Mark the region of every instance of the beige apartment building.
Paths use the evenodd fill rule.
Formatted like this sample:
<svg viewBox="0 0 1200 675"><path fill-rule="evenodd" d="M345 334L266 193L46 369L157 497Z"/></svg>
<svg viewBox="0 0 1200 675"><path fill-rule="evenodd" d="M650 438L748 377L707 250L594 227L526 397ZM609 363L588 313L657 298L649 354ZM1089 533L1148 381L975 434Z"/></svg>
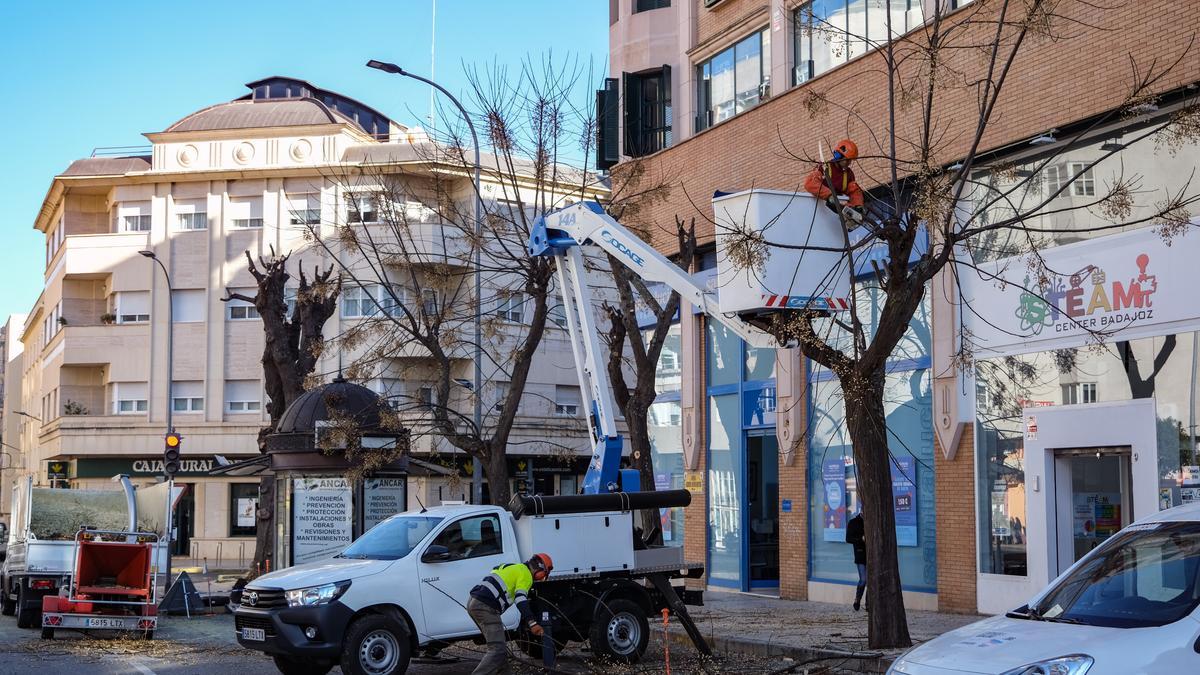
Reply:
<svg viewBox="0 0 1200 675"><path fill-rule="evenodd" d="M217 465L258 455L256 436L268 420L260 362L264 341L262 325L253 306L241 301L222 302L227 289L253 295L255 284L244 257L291 251L291 264L327 264L327 258L303 238L307 225L344 222L355 194L334 177L350 175L352 166L404 162L406 171L419 176L428 137L359 102L299 80L277 77L250 83L251 94L186 115L161 132L145 134L152 144L143 154L119 157L98 155L76 161L52 181L34 227L45 235L45 284L19 337L24 347L19 384L11 384L4 403L25 413L9 443L22 449L24 467L38 484L75 488L106 487L114 473L128 473L142 486L161 481L161 447L168 404L172 407L174 427L183 435L183 469L175 480L188 486L177 516L176 555L233 565L253 555L254 519L245 506L257 496L257 478L208 475ZM544 492L571 491L586 468L587 439L571 353L564 330L550 328L532 372L512 444L514 478ZM423 395L421 353L407 349L386 358L367 384L387 397ZM366 296L373 288L347 287L324 335L338 335L370 311ZM484 312L498 312L515 329L526 318L519 294L485 287ZM431 211L418 209L415 226L446 247L449 230ZM355 357L327 350L317 371L330 379ZM485 402L507 379L490 364L485 369ZM427 455L447 450L436 438L420 439L414 452ZM579 459L566 461L544 442L547 431ZM464 383L471 378L473 363L469 352L457 356ZM173 330L173 375L167 376L168 329ZM140 251L152 251L170 274L170 293L162 270ZM440 262L460 266L470 264L444 249ZM485 197L503 191L492 181L483 188ZM470 197L469 176L463 173L461 195ZM420 486L423 498L436 493L425 481ZM4 471L3 483L10 485L17 471Z"/></svg>

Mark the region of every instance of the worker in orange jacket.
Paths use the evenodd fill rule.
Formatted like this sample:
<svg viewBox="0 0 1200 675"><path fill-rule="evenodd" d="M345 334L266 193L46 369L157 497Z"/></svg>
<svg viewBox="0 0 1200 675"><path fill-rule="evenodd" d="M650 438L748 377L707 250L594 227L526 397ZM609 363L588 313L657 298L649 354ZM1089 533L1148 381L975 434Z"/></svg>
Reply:
<svg viewBox="0 0 1200 675"><path fill-rule="evenodd" d="M835 145L832 160L815 167L805 180L804 187L806 191L818 198L829 202L835 211L840 211L837 202L856 209L862 209L864 205L864 196L850 167L850 163L858 157L858 148L852 140L846 138Z"/></svg>

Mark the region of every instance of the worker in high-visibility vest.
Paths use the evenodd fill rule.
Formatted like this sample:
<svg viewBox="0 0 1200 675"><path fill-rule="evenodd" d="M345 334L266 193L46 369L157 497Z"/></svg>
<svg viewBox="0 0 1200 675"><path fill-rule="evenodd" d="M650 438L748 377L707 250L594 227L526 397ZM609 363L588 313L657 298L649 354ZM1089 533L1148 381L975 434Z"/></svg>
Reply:
<svg viewBox="0 0 1200 675"><path fill-rule="evenodd" d="M486 642L486 653L471 675L493 675L510 673L506 643L506 633L501 615L512 605L516 605L525 624L532 636L539 637L543 634L543 629L533 618L528 605L528 593L534 581L545 580L554 567L549 555L538 552L525 563L505 564L497 567L470 591L466 610L478 627Z"/></svg>
<svg viewBox="0 0 1200 675"><path fill-rule="evenodd" d="M844 139L834 146L832 160L814 168L806 178L804 185L805 190L819 199L827 201L836 212L842 212L844 206L861 211L864 205L864 196L850 167L851 162L859 157L857 145L851 139Z"/></svg>

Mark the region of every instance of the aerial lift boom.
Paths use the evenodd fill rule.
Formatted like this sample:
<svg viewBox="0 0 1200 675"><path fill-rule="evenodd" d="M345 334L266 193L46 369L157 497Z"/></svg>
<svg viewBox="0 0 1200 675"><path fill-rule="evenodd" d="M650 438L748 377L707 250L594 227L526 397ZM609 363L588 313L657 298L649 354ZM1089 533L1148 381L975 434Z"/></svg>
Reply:
<svg viewBox="0 0 1200 675"><path fill-rule="evenodd" d="M581 388L590 398L589 418L593 443L593 455L584 480L583 493L590 494L638 490L638 473L633 470L620 471L622 440L615 423L616 407L600 348L598 328L585 266L584 245L595 245L621 261L645 281L662 283L680 294L681 298L721 323L749 344L758 347L777 347L777 343L770 335L729 313L722 312L716 293L706 289L691 276L651 246L634 235L610 216L596 202L582 202L546 215L535 223L528 247L531 256L553 257L556 261L560 293Z"/></svg>

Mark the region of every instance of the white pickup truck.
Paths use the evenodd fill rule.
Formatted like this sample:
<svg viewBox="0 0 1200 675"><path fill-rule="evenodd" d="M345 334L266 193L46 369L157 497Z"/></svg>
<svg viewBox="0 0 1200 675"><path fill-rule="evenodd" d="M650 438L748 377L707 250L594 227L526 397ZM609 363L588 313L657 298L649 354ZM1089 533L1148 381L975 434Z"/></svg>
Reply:
<svg viewBox="0 0 1200 675"><path fill-rule="evenodd" d="M530 606L558 648L570 641L589 641L593 653L629 663L638 660L646 648L650 630L647 619L669 606L703 651L708 651L669 579L700 576L703 566L683 563L680 549L656 548L635 550L631 511L517 515L496 506L446 505L398 514L372 528L336 557L259 576L244 588L235 611L236 637L242 646L271 654L281 673L322 674L339 664L344 674L402 675L414 653L434 654L451 642L477 639L478 630L464 609L470 589L499 564L524 562L536 552L549 553L555 564L550 578L534 585ZM524 652L540 659L542 647L518 629L519 615L514 606L503 617ZM703 598L698 591L685 593L689 602L699 605Z"/></svg>

